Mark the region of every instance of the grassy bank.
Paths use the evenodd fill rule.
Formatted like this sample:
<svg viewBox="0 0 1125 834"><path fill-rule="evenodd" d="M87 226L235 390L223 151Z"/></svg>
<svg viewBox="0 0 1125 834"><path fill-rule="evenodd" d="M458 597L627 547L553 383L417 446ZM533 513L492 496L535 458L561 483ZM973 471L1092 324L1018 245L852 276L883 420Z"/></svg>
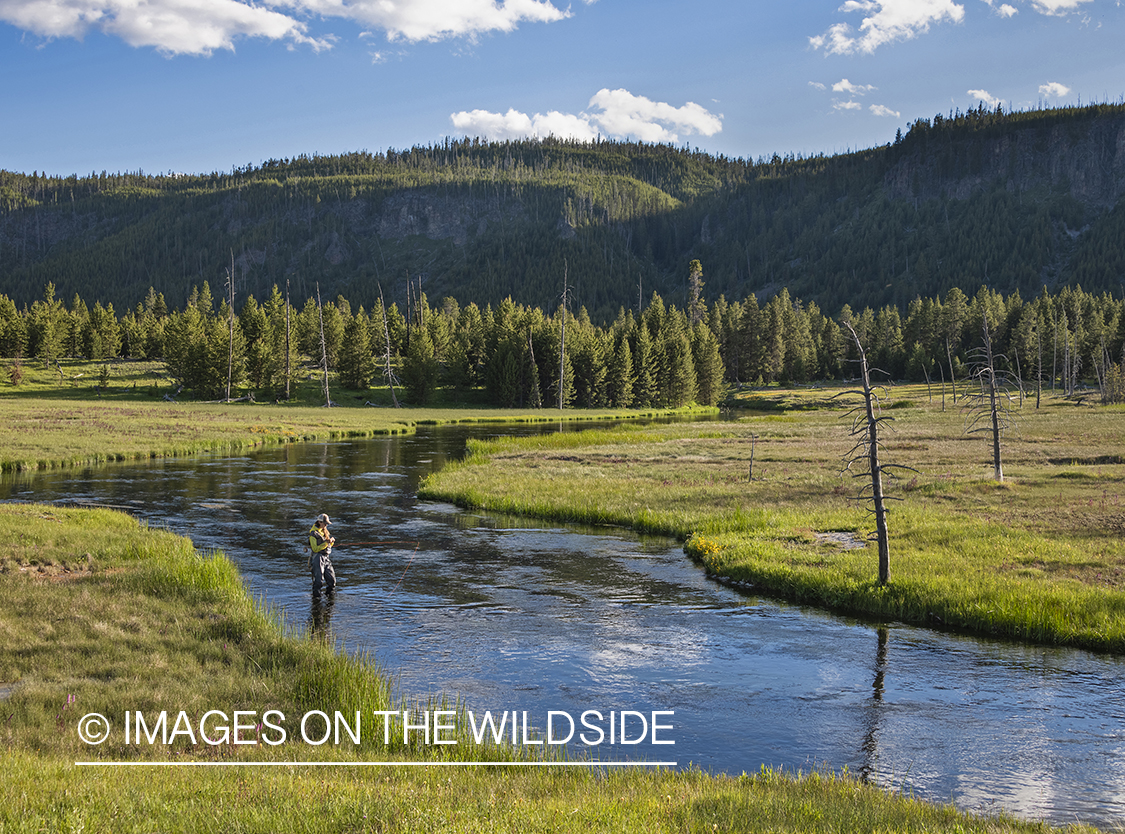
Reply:
<svg viewBox="0 0 1125 834"><path fill-rule="evenodd" d="M262 445L339 438L356 438L413 432L415 426L465 422L540 422L633 419L672 413L690 413L689 409L672 410L500 409L461 404L427 408L392 408L387 390L360 392L335 391L335 408L325 408L319 382L306 381L294 390L294 399L286 403L229 403L169 402L162 398L175 390L162 376L159 363L119 363L107 389L96 386L99 363L64 361L62 374L45 370L37 363L28 366L22 385L0 384L0 471L23 471L106 462L209 453L228 453Z"/></svg>
<svg viewBox="0 0 1125 834"><path fill-rule="evenodd" d="M919 469L889 486L889 493L905 500L891 510L891 584L879 588L872 520L854 499L860 485L839 472L850 444L842 405L830 399L831 391L773 395L759 404L770 409L727 424L676 425L473 443L467 461L429 477L420 494L477 508L563 520L620 525L675 536L714 574L765 592L842 611L1032 641L1125 652L1125 458L1125 411L1051 400L1039 410L1026 406L1005 445L1005 484L989 480L987 439L964 433L965 414L928 398L924 387L896 389L883 460Z"/></svg>
<svg viewBox="0 0 1125 834"><path fill-rule="evenodd" d="M92 711L115 717L127 710L282 710L289 716L328 706L369 711L397 704L384 676L362 659L343 656L323 640L290 632L246 595L233 565L221 555L201 557L184 538L145 528L121 513L0 504L0 537L12 544L0 564L0 732L4 749L5 779L0 781L0 831L11 832L67 831L162 832L608 831L939 831L1022 832L1051 830L1045 826L998 817L980 818L886 793L846 777L817 774L796 777L763 772L741 777L714 777L696 772L597 772L544 768L362 766L350 763L375 759L372 747L313 748L289 742L278 746L193 745L182 739L168 747L123 744L118 736L94 748L77 739L78 718ZM75 761L169 759L178 761L323 760L346 763L343 767L294 766L255 768L142 766L118 769L75 766ZM437 752L424 748L379 750L378 760L423 761ZM486 750L483 755L508 758L511 751Z"/></svg>

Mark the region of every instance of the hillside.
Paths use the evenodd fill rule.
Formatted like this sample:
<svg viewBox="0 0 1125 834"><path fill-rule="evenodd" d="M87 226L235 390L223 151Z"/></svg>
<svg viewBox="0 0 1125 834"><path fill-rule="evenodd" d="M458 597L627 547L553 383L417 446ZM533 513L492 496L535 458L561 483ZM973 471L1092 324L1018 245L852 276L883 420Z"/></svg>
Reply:
<svg viewBox="0 0 1125 834"><path fill-rule="evenodd" d="M637 301L638 287L683 305L690 259L704 263L707 298L767 296L782 288L827 310L894 303L984 284L1005 294L1080 284L1085 290L1121 293L1125 270L1125 105L1007 113L980 110L917 120L891 144L851 154L750 160L724 158L667 146L609 142L582 144L552 140L493 143L465 140L407 150L285 159L208 175L95 174L62 178L0 171L0 290L21 305L40 297L49 280L64 300L76 293L124 307L138 303L152 285L177 307L204 280L221 287L233 256L237 293L264 298L272 285L290 281L297 298L320 290L371 306L382 287L389 300L405 298L406 277L421 278L427 295L495 303L507 296L550 309L557 301L565 271L577 302L602 321Z"/></svg>

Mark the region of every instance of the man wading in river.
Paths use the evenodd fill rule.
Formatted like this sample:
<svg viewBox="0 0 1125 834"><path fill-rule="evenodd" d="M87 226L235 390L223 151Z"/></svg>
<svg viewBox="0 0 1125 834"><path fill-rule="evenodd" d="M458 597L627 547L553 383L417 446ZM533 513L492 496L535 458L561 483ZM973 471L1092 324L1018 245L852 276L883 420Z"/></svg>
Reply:
<svg viewBox="0 0 1125 834"><path fill-rule="evenodd" d="M328 530L328 526L331 522L328 516L322 513L317 518L309 533L309 544L311 552L309 559L309 565L312 575L313 593L318 595L323 584L329 593L334 590L336 582L334 570L330 559L332 546L335 540Z"/></svg>

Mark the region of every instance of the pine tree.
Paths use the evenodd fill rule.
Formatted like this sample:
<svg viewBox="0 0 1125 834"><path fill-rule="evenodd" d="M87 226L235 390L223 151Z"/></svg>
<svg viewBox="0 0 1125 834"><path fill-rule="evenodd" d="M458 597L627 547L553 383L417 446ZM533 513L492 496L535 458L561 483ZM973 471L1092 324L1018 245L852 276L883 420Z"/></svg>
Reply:
<svg viewBox="0 0 1125 834"><path fill-rule="evenodd" d="M633 402L633 369L632 356L626 334L621 334L616 341L616 345L608 368L607 381L607 390L609 405L616 408L628 408Z"/></svg>
<svg viewBox="0 0 1125 834"><path fill-rule="evenodd" d="M721 397L724 374L723 364L720 355L718 341L710 328L701 322L694 327L692 343L692 352L696 376L696 401L703 405L713 406L717 405Z"/></svg>
<svg viewBox="0 0 1125 834"><path fill-rule="evenodd" d="M344 338L339 357L339 376L344 387L353 390L367 390L377 371L376 363L371 345L370 323L362 304L356 313L352 316L345 329Z"/></svg>

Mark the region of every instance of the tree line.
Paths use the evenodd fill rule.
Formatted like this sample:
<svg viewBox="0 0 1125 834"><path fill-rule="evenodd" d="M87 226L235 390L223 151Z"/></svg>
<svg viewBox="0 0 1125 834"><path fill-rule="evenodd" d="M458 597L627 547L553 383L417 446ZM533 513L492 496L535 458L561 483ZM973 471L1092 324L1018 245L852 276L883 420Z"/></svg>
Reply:
<svg viewBox="0 0 1125 834"><path fill-rule="evenodd" d="M875 373L911 381L963 381L986 322L994 350L1027 387L1045 386L1071 394L1088 381L1112 389L1125 367L1125 301L1071 287L1025 300L1017 292L1006 296L982 286L971 298L955 287L940 297L916 297L902 310L892 305L857 311L845 304L835 317L824 314L815 302L801 302L784 289L761 303L752 293L741 301L704 301L702 265L691 263L688 304L680 308L653 292L640 312L622 309L608 325L595 325L585 309L560 303L552 310L515 303L509 296L497 305L461 304L450 296L436 306L412 283L402 308L396 302L354 306L342 296L322 305L312 296L296 306L276 284L264 301L216 299L207 282L194 289L183 306L175 310L152 288L143 301L119 315L111 303L88 303L76 294L68 306L48 283L42 298L22 308L0 293L0 354L16 369L21 361L146 359L164 361L168 375L199 398L218 398L228 386L270 398L286 398L294 382L324 365L345 388L360 392L383 385L399 386L410 404L427 404L440 386L459 399L477 399L500 407L640 407L719 403L726 385L795 384L854 377L859 353L848 329L854 330Z"/></svg>

